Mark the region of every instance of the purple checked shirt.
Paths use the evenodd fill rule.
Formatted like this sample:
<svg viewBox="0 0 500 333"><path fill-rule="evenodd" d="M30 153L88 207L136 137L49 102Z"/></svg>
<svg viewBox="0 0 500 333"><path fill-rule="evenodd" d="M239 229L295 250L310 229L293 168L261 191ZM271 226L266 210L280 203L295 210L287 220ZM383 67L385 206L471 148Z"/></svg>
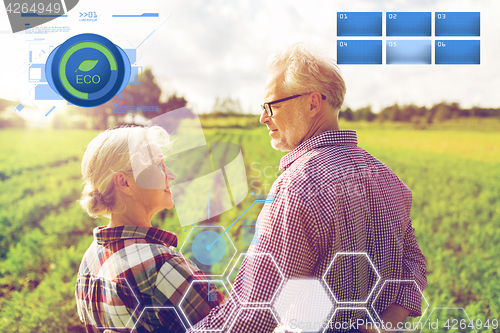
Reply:
<svg viewBox="0 0 500 333"><path fill-rule="evenodd" d="M327 131L305 141L281 159L280 168L283 172L274 183L269 194L276 197L265 204L258 218L258 243L251 246L236 277L231 296L227 302L214 308L194 329L207 330L213 327L221 327L223 321L231 317L225 328L232 332L272 332L281 319L273 306L284 280L303 278L315 279L321 282L332 301L333 305L323 325L336 327L332 324L367 319L369 313L376 321L379 314L391 304L395 303L409 310L411 316L421 316L422 291L426 285L426 261L417 243L410 217L412 197L411 191L386 165L358 146L356 132L352 130ZM329 331L347 331L350 329L338 327ZM346 310L335 308L356 308Z"/></svg>

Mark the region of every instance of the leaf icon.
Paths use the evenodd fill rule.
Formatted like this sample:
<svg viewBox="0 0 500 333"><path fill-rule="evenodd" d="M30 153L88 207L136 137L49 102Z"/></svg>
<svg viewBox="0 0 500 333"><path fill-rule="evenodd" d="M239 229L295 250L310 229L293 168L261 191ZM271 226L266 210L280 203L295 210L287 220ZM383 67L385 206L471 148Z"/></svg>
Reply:
<svg viewBox="0 0 500 333"><path fill-rule="evenodd" d="M91 70L95 67L99 60L83 60L85 61L81 62L79 66L75 72L79 70L84 71L82 72L87 72Z"/></svg>

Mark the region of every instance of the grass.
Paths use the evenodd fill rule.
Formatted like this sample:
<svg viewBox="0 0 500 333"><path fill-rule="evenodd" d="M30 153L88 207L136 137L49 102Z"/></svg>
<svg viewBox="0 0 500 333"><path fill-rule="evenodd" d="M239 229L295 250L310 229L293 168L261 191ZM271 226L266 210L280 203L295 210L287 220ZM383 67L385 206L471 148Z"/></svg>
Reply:
<svg viewBox="0 0 500 333"><path fill-rule="evenodd" d="M413 130L411 124L377 123L340 123L341 129L355 129L358 134L358 145L386 164L412 189L413 201L411 216L419 244L428 262L428 287L423 292L432 307L463 307L470 318L485 320L500 318L500 296L498 254L500 250L500 153L500 133L497 119L479 120L469 130L462 121L432 125L425 130ZM84 252L92 240L91 231L94 226L106 224L106 219L95 220L89 219L76 202L82 189L79 165L86 145L99 132L79 130L66 131L20 130L1 130L0 135L2 146L0 153L0 173L5 176L0 182L0 239L0 331L33 332L85 332L77 317L74 296L74 283L79 264ZM268 132L263 125L253 130L237 128L230 119L225 119L218 125L215 121L204 129L207 141L225 141L237 143L242 148L250 190L258 194L267 192L278 175L276 167L283 154L270 148ZM177 233L179 238L179 248L185 241L190 228L181 227L174 210L160 212L153 220L153 225ZM256 198L249 195L240 205L212 219L213 223L228 227ZM230 229L229 234L239 253L244 250L241 224L237 223ZM446 314L434 311L431 320L452 316L465 319L464 313ZM261 206L255 205L241 219L255 219Z"/></svg>

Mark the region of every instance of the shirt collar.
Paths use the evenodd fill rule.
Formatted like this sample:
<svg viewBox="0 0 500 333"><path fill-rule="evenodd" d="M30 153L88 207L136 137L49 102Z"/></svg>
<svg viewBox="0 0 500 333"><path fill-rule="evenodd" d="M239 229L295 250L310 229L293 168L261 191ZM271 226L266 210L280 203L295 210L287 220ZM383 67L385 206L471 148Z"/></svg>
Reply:
<svg viewBox="0 0 500 333"><path fill-rule="evenodd" d="M290 166L293 162L306 153L316 148L325 146L338 145L357 145L357 135L355 130L336 130L334 131L326 131L303 142L298 146L281 158L280 163L279 170L283 170Z"/></svg>
<svg viewBox="0 0 500 333"><path fill-rule="evenodd" d="M151 227L150 228L146 228L135 226L121 226L113 228L108 228L105 226L95 227L93 231L94 238L97 243L101 245L128 239L145 239L153 243L159 243L168 247L170 246L177 247L177 237L174 233Z"/></svg>

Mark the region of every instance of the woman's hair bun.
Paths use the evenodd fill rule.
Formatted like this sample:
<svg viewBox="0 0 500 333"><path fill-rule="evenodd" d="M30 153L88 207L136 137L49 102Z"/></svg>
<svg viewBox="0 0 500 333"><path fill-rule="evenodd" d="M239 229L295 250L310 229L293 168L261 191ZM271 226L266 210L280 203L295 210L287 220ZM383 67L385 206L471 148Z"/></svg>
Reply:
<svg viewBox="0 0 500 333"><path fill-rule="evenodd" d="M109 209L105 203L102 196L98 190L93 188L89 185L86 185L82 193L82 196L80 202L81 206L85 209L90 216L94 217L98 217L102 215L102 213L108 211Z"/></svg>

